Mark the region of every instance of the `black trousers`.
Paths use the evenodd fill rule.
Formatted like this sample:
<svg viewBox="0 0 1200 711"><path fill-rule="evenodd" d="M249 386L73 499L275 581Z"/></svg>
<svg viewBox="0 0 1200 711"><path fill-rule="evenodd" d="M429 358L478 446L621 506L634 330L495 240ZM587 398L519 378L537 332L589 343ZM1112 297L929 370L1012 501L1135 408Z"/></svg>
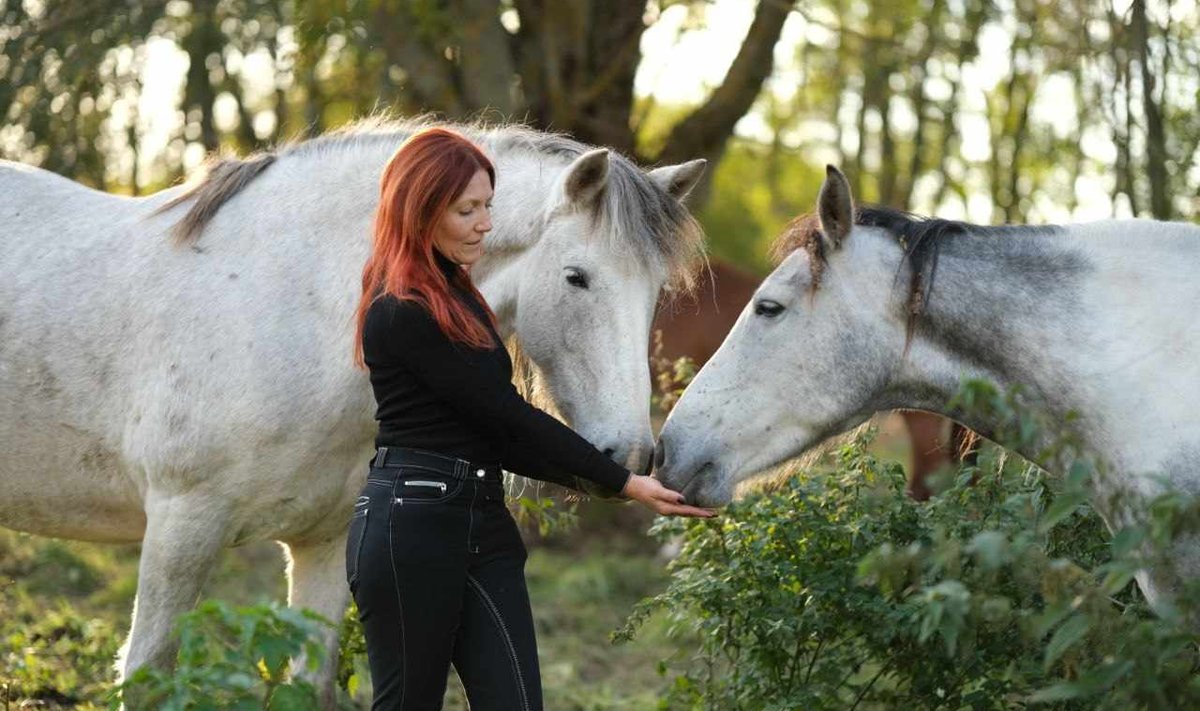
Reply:
<svg viewBox="0 0 1200 711"><path fill-rule="evenodd" d="M472 711L542 711L542 697L536 643L524 572L526 551L515 524L504 503L501 473L497 467L476 467L465 461L421 450L380 448L357 502L349 530L346 554L347 579L363 625L374 692L372 710L420 711L441 709L450 664L454 665L464 685Z"/></svg>

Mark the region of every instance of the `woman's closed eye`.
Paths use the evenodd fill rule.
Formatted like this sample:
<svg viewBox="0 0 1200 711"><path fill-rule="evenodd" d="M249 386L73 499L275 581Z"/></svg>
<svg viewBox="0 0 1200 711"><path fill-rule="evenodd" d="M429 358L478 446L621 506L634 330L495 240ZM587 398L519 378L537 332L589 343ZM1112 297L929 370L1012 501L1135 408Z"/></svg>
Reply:
<svg viewBox="0 0 1200 711"><path fill-rule="evenodd" d="M475 212L476 208L474 205L460 210L459 211L460 216L464 217L468 217ZM486 210L491 211L492 205L490 202L483 206Z"/></svg>

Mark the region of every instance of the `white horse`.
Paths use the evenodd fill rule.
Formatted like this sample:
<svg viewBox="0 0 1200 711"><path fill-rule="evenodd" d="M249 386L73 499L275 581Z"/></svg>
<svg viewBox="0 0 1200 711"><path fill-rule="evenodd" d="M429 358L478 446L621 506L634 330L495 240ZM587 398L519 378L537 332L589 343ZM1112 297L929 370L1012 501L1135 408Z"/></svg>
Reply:
<svg viewBox="0 0 1200 711"><path fill-rule="evenodd" d="M134 199L99 193L42 170L5 161L0 173L0 525L41 535L93 541L143 541L131 631L117 666L122 677L144 664L168 666L174 656L169 634L176 615L192 607L221 548L260 540L280 540L288 550L289 603L339 621L349 600L344 578L344 536L355 495L363 482L375 432L373 399L366 374L352 366L353 318L384 164L419 123L391 123L373 119L337 133L250 158L221 160L197 183ZM491 130L457 127L493 156L498 173L492 234L473 276L499 318L504 337L513 336L540 372L553 405L582 435L634 470L644 470L652 452L647 355L650 323L660 286L685 272L702 247L700 229L680 202L705 168L700 160L645 173L621 156L515 126ZM337 642L332 631L325 641L329 654L314 678L325 704L332 706Z"/></svg>
<svg viewBox="0 0 1200 711"><path fill-rule="evenodd" d="M918 220L890 209L854 208L846 179L831 165L818 202L817 218L799 218L781 237L779 253L788 255L760 286L721 348L691 383L663 426L656 458L662 483L685 492L690 503L715 507L729 502L736 482L792 458L830 436L848 430L876 412L906 407L964 418L946 407L964 376L990 380L1005 388L1019 384L1053 414L1080 413L1079 433L1085 448L1102 461L1106 474L1097 480L1094 503L1111 528L1136 514L1121 504L1160 492L1164 475L1175 488L1200 494L1200 421L1192 410L1200 398L1200 227L1143 220L1112 221L1057 227L980 227L944 220ZM1194 577L1200 569L1196 545L1179 545L1176 569L1138 577L1150 603L1161 602L1179 576ZM964 423L986 434L994 423L968 419Z"/></svg>

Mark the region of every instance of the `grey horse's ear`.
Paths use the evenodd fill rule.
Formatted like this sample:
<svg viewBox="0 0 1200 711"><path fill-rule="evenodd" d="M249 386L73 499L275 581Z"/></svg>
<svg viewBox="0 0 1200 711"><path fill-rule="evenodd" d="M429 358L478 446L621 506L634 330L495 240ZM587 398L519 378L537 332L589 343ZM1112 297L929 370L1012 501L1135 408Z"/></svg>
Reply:
<svg viewBox="0 0 1200 711"><path fill-rule="evenodd" d="M823 239L827 252L839 248L843 239L848 235L852 227L854 210L850 186L844 174L834 165L826 165L827 176L819 194L817 208Z"/></svg>
<svg viewBox="0 0 1200 711"><path fill-rule="evenodd" d="M696 159L681 164L656 168L646 174L659 185L664 191L681 201L688 195L699 182L706 168L707 160L703 159Z"/></svg>
<svg viewBox="0 0 1200 711"><path fill-rule="evenodd" d="M570 203L580 207L592 205L606 187L609 173L609 151L605 149L596 149L586 153L575 159L567 169L563 185L564 197Z"/></svg>

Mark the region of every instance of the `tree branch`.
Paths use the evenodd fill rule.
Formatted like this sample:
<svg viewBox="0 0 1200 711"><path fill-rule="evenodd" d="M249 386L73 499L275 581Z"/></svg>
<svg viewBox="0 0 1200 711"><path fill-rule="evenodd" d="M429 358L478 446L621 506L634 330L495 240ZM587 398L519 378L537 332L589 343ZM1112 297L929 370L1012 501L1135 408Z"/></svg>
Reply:
<svg viewBox="0 0 1200 711"><path fill-rule="evenodd" d="M673 163L704 156L716 157L721 153L736 123L751 107L773 67L775 45L780 36L783 25L795 4L793 0L761 0L756 10L754 19L745 39L724 80L703 105L674 127L662 151L656 158L656 162Z"/></svg>

